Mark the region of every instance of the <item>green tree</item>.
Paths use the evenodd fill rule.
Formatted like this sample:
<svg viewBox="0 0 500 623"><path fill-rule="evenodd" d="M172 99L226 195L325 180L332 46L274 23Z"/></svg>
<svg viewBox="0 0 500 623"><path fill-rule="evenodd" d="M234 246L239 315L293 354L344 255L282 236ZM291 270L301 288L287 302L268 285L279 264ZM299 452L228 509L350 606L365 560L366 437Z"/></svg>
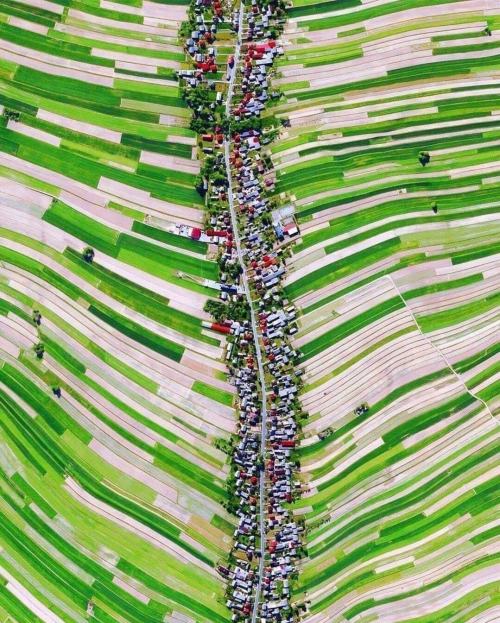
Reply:
<svg viewBox="0 0 500 623"><path fill-rule="evenodd" d="M92 263L95 255L95 251L90 247L86 247L83 251L82 256L85 262L89 263L90 264Z"/></svg>
<svg viewBox="0 0 500 623"><path fill-rule="evenodd" d="M227 307L223 302L210 299L208 299L205 304L204 309L205 312L210 314L214 319L217 323L223 322L227 316Z"/></svg>
<svg viewBox="0 0 500 623"><path fill-rule="evenodd" d="M45 348L42 342L38 342L34 347L34 351L38 359L42 359L44 355L45 349Z"/></svg>
<svg viewBox="0 0 500 623"><path fill-rule="evenodd" d="M422 150L419 154L419 161L424 168L430 161L430 156L429 152L423 151Z"/></svg>
<svg viewBox="0 0 500 623"><path fill-rule="evenodd" d="M32 315L32 319L35 325L40 326L42 317L40 312L38 309L34 309Z"/></svg>
<svg viewBox="0 0 500 623"><path fill-rule="evenodd" d="M208 121L203 119L199 117L193 117L190 122L190 129L198 134L206 133L209 128L209 124Z"/></svg>

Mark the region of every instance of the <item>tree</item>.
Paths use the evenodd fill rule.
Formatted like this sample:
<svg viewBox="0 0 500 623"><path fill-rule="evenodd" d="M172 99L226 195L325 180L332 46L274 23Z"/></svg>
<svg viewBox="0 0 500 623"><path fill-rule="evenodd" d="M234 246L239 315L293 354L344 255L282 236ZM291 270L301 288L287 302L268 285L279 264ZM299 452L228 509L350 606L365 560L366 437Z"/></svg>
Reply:
<svg viewBox="0 0 500 623"><path fill-rule="evenodd" d="M270 226L272 222L271 216L267 213L264 213L261 218L261 221L264 226Z"/></svg>
<svg viewBox="0 0 500 623"><path fill-rule="evenodd" d="M44 346L42 342L38 342L34 347L34 351L38 359L42 359L44 354Z"/></svg>
<svg viewBox="0 0 500 623"><path fill-rule="evenodd" d="M419 154L419 161L424 168L430 161L430 156L429 152L421 151Z"/></svg>
<svg viewBox="0 0 500 623"><path fill-rule="evenodd" d="M206 188L206 183L204 178L202 175L198 175L195 180L195 186L196 190L201 197L205 196L207 191Z"/></svg>
<svg viewBox="0 0 500 623"><path fill-rule="evenodd" d="M228 180L226 175L217 171L212 174L211 180L212 184L212 185L226 188L228 185Z"/></svg>
<svg viewBox="0 0 500 623"><path fill-rule="evenodd" d="M192 24L191 24L187 21L186 21L182 23L180 28L179 33L180 38L185 39L189 37L193 29Z"/></svg>
<svg viewBox="0 0 500 623"><path fill-rule="evenodd" d="M259 131L262 130L262 119L256 117L252 117L248 119L239 120L231 119L230 126L231 132L238 132L238 133L250 130L255 130Z"/></svg>
<svg viewBox="0 0 500 623"><path fill-rule="evenodd" d="M90 247L86 247L83 251L82 255L85 262L89 263L90 264L92 263L95 255L95 251Z"/></svg>
<svg viewBox="0 0 500 623"><path fill-rule="evenodd" d="M185 100L190 108L196 109L200 107L206 107L210 102L210 96L208 90L204 87L199 86L197 87L183 90L182 95Z"/></svg>
<svg viewBox="0 0 500 623"><path fill-rule="evenodd" d="M190 122L190 129L198 134L201 134L206 132L208 127L208 121L204 120L199 117L193 117Z"/></svg>
<svg viewBox="0 0 500 623"><path fill-rule="evenodd" d="M227 266L227 271L232 278L234 280L238 278L243 271L243 270L239 263L236 262L231 264Z"/></svg>
<svg viewBox="0 0 500 623"><path fill-rule="evenodd" d="M437 214L438 210L438 206L436 201L433 201L431 205L431 209L433 210L434 214Z"/></svg>
<svg viewBox="0 0 500 623"><path fill-rule="evenodd" d="M20 117L20 112L11 109L5 108L4 111L3 115L8 119L14 121L19 121Z"/></svg>
<svg viewBox="0 0 500 623"><path fill-rule="evenodd" d="M205 177L210 177L214 170L215 164L215 157L210 155L206 157L204 162L201 168L200 174Z"/></svg>
<svg viewBox="0 0 500 623"><path fill-rule="evenodd" d="M35 325L40 326L41 322L41 318L42 318L41 314L38 309L35 309L34 311L33 309L32 318Z"/></svg>
<svg viewBox="0 0 500 623"><path fill-rule="evenodd" d="M230 131L231 123L231 119L230 117L226 115L225 111L222 111L220 115L219 122L219 126L220 124L223 133L227 135Z"/></svg>
<svg viewBox="0 0 500 623"><path fill-rule="evenodd" d="M235 302L230 302L228 306L228 312L227 316L239 322L243 322L249 319L250 315L248 306L245 300L238 300Z"/></svg>
<svg viewBox="0 0 500 623"><path fill-rule="evenodd" d="M230 455L233 449L233 445L232 442L225 439L217 438L216 440L215 438L214 446L218 449L227 454Z"/></svg>
<svg viewBox="0 0 500 623"><path fill-rule="evenodd" d="M204 311L212 316L216 322L222 322L226 318L227 314L227 307L223 302L210 299L205 302Z"/></svg>
<svg viewBox="0 0 500 623"><path fill-rule="evenodd" d="M61 390L59 386L56 385L52 387L52 391L55 396L59 398L61 398Z"/></svg>

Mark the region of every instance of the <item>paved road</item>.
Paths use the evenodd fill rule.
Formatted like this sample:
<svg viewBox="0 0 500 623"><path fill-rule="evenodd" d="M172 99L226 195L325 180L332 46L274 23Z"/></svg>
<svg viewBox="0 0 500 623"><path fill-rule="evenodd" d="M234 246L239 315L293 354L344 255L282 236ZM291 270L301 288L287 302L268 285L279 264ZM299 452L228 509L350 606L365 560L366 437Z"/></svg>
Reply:
<svg viewBox="0 0 500 623"><path fill-rule="evenodd" d="M243 270L242 278L244 291L250 310L256 357L258 366L259 379L262 395L261 418L261 437L260 442L262 456L265 456L267 433L267 416L265 380L261 349L259 345L256 316L252 303L246 266L244 260L238 226L237 217L234 204L234 196L232 186L230 158L230 142L226 137L224 144L225 165L229 184L228 189L228 199L233 231L239 262ZM252 623L256 622L258 615L264 565L264 559L266 539L265 522L265 472L262 472L259 481L259 521L260 543L260 555L258 573L258 582L255 593L252 615ZM238 34L234 52L234 65L230 75L226 104L226 114L230 116L234 91L234 84L237 74L241 49L244 14L244 5L241 1L240 9Z"/></svg>

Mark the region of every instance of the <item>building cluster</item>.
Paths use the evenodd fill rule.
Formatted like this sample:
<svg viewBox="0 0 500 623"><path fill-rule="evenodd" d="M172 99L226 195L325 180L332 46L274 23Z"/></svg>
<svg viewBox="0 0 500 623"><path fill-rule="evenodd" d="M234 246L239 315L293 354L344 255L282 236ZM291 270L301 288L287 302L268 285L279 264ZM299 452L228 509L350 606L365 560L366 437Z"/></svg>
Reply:
<svg viewBox="0 0 500 623"><path fill-rule="evenodd" d="M269 99L268 88L268 71L273 65L275 57L283 50L271 39L260 43L247 43L246 47L242 70L241 90L242 96L239 102L234 108L232 112L236 119L242 119L257 115L265 108L265 103Z"/></svg>
<svg viewBox="0 0 500 623"><path fill-rule="evenodd" d="M258 558L261 554L257 541L260 535L259 498L261 494L261 480L263 476L263 458L260 451L260 437L262 417L259 382L253 348L252 330L248 327L236 337L238 343L238 351L233 353L231 369L239 400L238 439L233 449L232 461L234 470L233 494L235 502L234 511L239 519L234 534L233 549L230 564L224 571L229 580L227 588L227 605L233 613L233 620L247 619L252 613L258 579Z"/></svg>
<svg viewBox="0 0 500 623"><path fill-rule="evenodd" d="M244 360L243 377L236 379L240 401L240 442L235 451L234 461L246 461L236 483L243 498L243 506L250 514L240 516L240 523L235 535L235 550L251 546L245 564L256 555L263 556L260 596L255 596L255 587L259 579L253 572L246 585L248 592L240 604L235 596L244 597L232 586L228 604L233 611L233 619L249 617L253 595L260 600L256 610L260 622L285 622L294 620L294 612L291 606L291 583L296 571L296 563L301 553L303 525L296 522L288 506L302 488L296 476L297 467L293 457L297 436L297 421L300 409L297 397L300 386L300 371L295 372L295 364L299 353L290 346L289 337L297 332L295 308L283 297L280 283L286 271L276 232L271 219L268 195L275 185L269 171L269 163L261 152L269 140L266 132L256 128L232 133L229 162L231 168L233 195L239 221L239 229L245 268L257 306L258 333L266 380L260 390L266 392L266 449L263 457L259 452L259 407L261 403L253 356ZM232 110L235 119L258 118L268 98L268 75L276 57L282 51L275 40L265 35L274 11L269 7L261 14L255 1L245 25L241 64L237 84L237 98ZM265 541L257 550L255 544L260 535L260 523L256 520L258 493L264 493L263 533ZM238 554L235 563L229 572L236 576L242 573ZM259 478L263 479L263 487L259 488Z"/></svg>
<svg viewBox="0 0 500 623"><path fill-rule="evenodd" d="M193 0L195 18L193 27L185 43L185 49L192 60L193 68L182 69L178 72L179 78L184 78L189 86L193 88L206 81L207 74L214 74L218 71L217 60L217 47L215 43L219 26L224 21L222 4L220 0Z"/></svg>
<svg viewBox="0 0 500 623"><path fill-rule="evenodd" d="M270 4L263 7L253 0L242 22L238 10L232 14L231 23L241 39L241 46L228 60L227 80L233 92L230 101L231 129L224 131L216 121L202 136L203 151L210 160L211 171L219 172L224 165L225 179L208 176L207 198L211 207L210 232L189 231L189 237L218 234L221 274L220 303L245 305L243 281L246 276L255 308L239 317L219 317L209 324L211 329L228 335L227 364L238 398L238 420L236 436L232 444L232 470L228 507L238 518L229 562L218 565L218 571L227 581L227 605L232 612L232 621L291 623L298 615L291 605L291 587L302 548L304 526L293 517L289 505L301 490L294 453L298 435L300 372L295 367L299 353L291 347L289 338L297 331L295 308L283 296L281 281L285 274L282 240L273 222L270 195L274 188L274 175L264 147L272 140L273 133L257 122L269 98L269 79L275 59L282 51L270 28L275 20L276 5ZM187 50L196 64L194 72L182 76L194 88L215 63L216 53L208 46L200 52L200 28L187 40Z"/></svg>

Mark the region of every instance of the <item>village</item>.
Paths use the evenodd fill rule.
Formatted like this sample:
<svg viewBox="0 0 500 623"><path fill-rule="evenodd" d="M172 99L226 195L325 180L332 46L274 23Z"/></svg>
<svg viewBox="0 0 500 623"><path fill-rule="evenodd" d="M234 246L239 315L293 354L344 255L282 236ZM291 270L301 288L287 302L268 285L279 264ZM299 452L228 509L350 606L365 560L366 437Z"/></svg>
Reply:
<svg viewBox="0 0 500 623"><path fill-rule="evenodd" d="M220 284L210 284L219 291L220 303L214 302L206 308L214 315L214 322L204 324L211 330L228 335L226 359L231 381L237 389L239 416L237 438L232 445L232 477L228 480L232 495L229 510L239 517L229 561L218 565L218 572L227 581L226 604L233 614L232 621L291 622L299 615L291 603L291 584L297 572L296 562L301 556L304 525L296 521L287 505L299 496L302 486L297 477L297 464L293 456L300 418L304 416L297 399L302 373L294 369L299 353L290 346L289 339L297 330L295 309L283 295L280 284L285 272L285 242L299 233L294 220L274 211L268 195L274 188L274 176L271 163L263 151L277 134L259 122L267 100L278 95L270 92L269 78L275 58L284 52L275 37L278 20L275 4L253 1L248 16L243 14L243 4L231 14L231 25L236 37L235 52L227 57L226 91L217 90L215 100L208 106L195 106L194 115L205 122L201 136L203 154L209 165L199 184L199 192L206 194L210 210L209 225L205 230L179 227L178 234L219 245ZM196 68L179 73L192 90L215 90L215 82L208 77L217 71L217 48L214 41L224 16L219 1L195 0L196 28L186 42L186 50ZM216 107L224 105L228 114L222 123L216 117Z"/></svg>

